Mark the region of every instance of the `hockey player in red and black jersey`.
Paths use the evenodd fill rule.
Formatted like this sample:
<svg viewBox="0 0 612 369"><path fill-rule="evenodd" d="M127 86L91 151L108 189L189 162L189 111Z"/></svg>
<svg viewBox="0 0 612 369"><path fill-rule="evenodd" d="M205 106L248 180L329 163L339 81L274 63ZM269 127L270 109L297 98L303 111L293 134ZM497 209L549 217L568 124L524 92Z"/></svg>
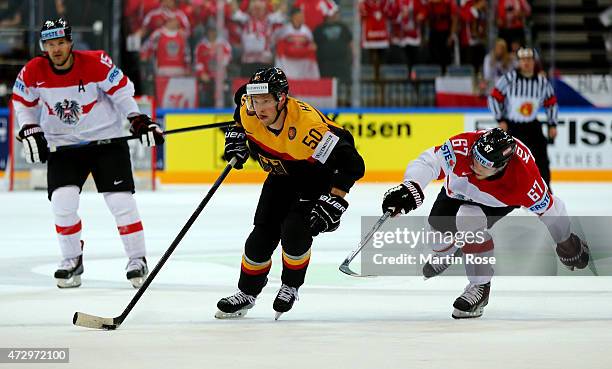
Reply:
<svg viewBox="0 0 612 369"><path fill-rule="evenodd" d="M47 20L40 31L40 45L45 54L29 61L18 74L13 90L13 104L19 128L18 139L22 142L26 160L31 163L47 163L47 179L48 197L51 202L55 225L63 259L55 273L58 288L80 287L83 270L82 250L84 243L81 239L82 222L77 212L80 192L87 177L91 172L98 191L103 194L106 204L115 218L119 233L129 260L126 269L127 277L136 289L142 284L148 272L145 256L145 243L142 224L133 195L134 187L129 150L126 142L53 152L49 152L49 146L59 146L117 137L122 135L121 117L127 117L131 124L130 132L140 137L142 143L150 147L164 142L162 131L147 115L141 114L135 101L133 84L103 51L73 51L71 28L65 19Z"/></svg>
<svg viewBox="0 0 612 369"><path fill-rule="evenodd" d="M355 148L353 138L348 131L341 128L312 106L289 96L289 85L284 72L278 68L261 69L253 75L248 83L237 91L235 98L237 106L234 116L236 124L227 131L225 137L225 159L229 161L235 157L238 161L234 168L240 169L251 155L268 174L263 186L254 219L254 227L246 241L241 267L237 293L218 301L216 318L231 318L244 316L248 310L254 306L256 298L267 283L267 276L272 264L271 256L280 242L282 246L283 271L281 277L281 287L273 303L277 318L283 313L291 309L298 296L298 290L303 283L310 259L313 237L324 232L332 232L339 227L341 217L348 207L348 203L344 198L355 182L363 176L365 168L363 160Z"/></svg>
<svg viewBox="0 0 612 369"><path fill-rule="evenodd" d="M382 205L383 210L396 215L414 210L424 202L423 189L434 179L444 179L444 186L433 204L428 221L432 232L471 232L476 235L474 243L466 243L461 249L453 242L431 244L436 259L443 262L424 264L423 277L429 278L439 275L449 267L448 256L464 257L467 253L490 262L464 264L469 282L463 294L454 301L453 319L480 317L489 300L490 283L493 273L492 259L494 246L493 240L487 231L499 220L516 208L523 207L538 215L541 222L545 224L552 238L557 244L556 251L561 262L571 270L586 268L589 260L589 248L579 237L571 232L569 218L562 200L550 192L546 183L541 176L530 150L520 141L499 128L486 131L467 132L452 137L441 145L427 150L407 166L403 183L386 192Z"/></svg>

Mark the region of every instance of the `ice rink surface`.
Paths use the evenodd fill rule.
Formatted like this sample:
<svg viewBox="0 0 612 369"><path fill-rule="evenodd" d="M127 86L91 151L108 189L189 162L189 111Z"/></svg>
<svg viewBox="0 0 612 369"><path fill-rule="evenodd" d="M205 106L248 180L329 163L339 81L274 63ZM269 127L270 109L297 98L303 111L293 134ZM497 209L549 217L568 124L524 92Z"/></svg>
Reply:
<svg viewBox="0 0 612 369"><path fill-rule="evenodd" d="M337 266L359 242L361 215L378 215L381 197L390 184L356 186L348 198L350 205L339 230L316 238L307 278L294 309L275 322L271 304L280 284L280 249L274 256L270 282L245 320L221 321L213 319L218 299L235 292L243 243L249 233L260 186L223 185L118 331L98 331L73 326L71 320L75 310L106 317L118 316L135 293L125 278L124 268L127 261L113 219L99 194L83 193L80 210L85 243L83 286L72 290L58 290L52 276L60 257L50 207L44 192L0 193L0 205L3 214L0 223L0 347L70 347L70 364L0 364L0 368L213 368L217 369L250 368L315 369L338 368L439 368L444 369L477 368L610 368L612 340L612 277L497 277L493 278L490 302L482 319L456 321L451 318L452 304L467 282L464 277L444 277L423 281L420 277L352 278L337 272ZM145 229L151 269L206 194L207 187L170 188L161 191L136 193ZM556 195L563 198L571 215L612 215L609 203L612 192L611 184L557 184L553 184ZM414 214L426 215L440 186L434 184L426 189L427 202Z"/></svg>

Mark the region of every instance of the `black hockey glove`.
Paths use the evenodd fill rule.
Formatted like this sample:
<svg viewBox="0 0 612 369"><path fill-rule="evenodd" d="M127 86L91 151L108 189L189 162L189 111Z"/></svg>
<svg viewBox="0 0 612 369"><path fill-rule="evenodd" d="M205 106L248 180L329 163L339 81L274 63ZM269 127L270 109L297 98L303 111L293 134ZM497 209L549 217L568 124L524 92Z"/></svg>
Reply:
<svg viewBox="0 0 612 369"><path fill-rule="evenodd" d="M26 124L20 130L17 138L23 145L25 157L28 163L44 163L47 161L49 150L47 146L47 142L42 129L38 124Z"/></svg>
<svg viewBox="0 0 612 369"><path fill-rule="evenodd" d="M401 213L405 214L419 207L423 203L424 195L419 185L413 181L409 181L407 184L403 183L388 190L384 195L382 206L383 213L389 211L393 217Z"/></svg>
<svg viewBox="0 0 612 369"><path fill-rule="evenodd" d="M163 133L159 125L151 120L149 116L144 114L127 117L131 124L130 133L135 136L140 136L141 143L148 147L150 147L163 144L165 140L164 139Z"/></svg>
<svg viewBox="0 0 612 369"><path fill-rule="evenodd" d="M565 241L558 243L556 248L556 252L560 260L569 270L573 271L575 269L583 269L588 265L589 259L589 249L587 244L579 238L576 234L572 233L569 238Z"/></svg>
<svg viewBox="0 0 612 369"><path fill-rule="evenodd" d="M346 200L339 196L331 194L322 194L315 203L310 213L310 227L312 236L318 235L319 233L335 231L339 226L341 217L348 207L348 203Z"/></svg>
<svg viewBox="0 0 612 369"><path fill-rule="evenodd" d="M229 128L225 133L225 142L224 159L229 162L232 158L236 158L236 164L234 164L234 169L242 169L249 157L249 148L248 150L245 130L241 127L236 125Z"/></svg>

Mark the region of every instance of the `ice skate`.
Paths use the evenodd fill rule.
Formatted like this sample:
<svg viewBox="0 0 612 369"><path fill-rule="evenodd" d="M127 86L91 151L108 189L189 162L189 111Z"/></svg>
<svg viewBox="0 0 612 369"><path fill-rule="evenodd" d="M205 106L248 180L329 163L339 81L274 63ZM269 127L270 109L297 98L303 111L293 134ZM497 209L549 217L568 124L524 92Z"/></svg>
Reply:
<svg viewBox="0 0 612 369"><path fill-rule="evenodd" d="M488 283L480 285L468 284L463 294L456 299L453 305L454 309L452 317L456 319L475 318L482 316L484 308L488 303L491 282Z"/></svg>
<svg viewBox="0 0 612 369"><path fill-rule="evenodd" d="M424 280L426 280L430 278L435 277L441 274L448 269L451 264L442 261L438 263L433 263L427 262L423 267L422 271ZM461 249L457 249L451 256L452 258L457 257L462 257L463 253ZM435 254L434 258L437 256ZM445 259L440 259L443 260Z"/></svg>
<svg viewBox="0 0 612 369"><path fill-rule="evenodd" d="M248 295L241 291L237 291L234 295L223 298L217 303L218 310L214 317L218 319L227 319L240 318L246 316L248 310L255 306L256 296Z"/></svg>
<svg viewBox="0 0 612 369"><path fill-rule="evenodd" d="M62 260L54 274L54 276L57 282L57 286L60 288L75 288L81 286L81 275L84 271L82 260L82 255L74 258L71 258Z"/></svg>
<svg viewBox="0 0 612 369"><path fill-rule="evenodd" d="M130 259L126 267L126 275L127 279L131 282L132 286L137 289L141 287L148 275L148 269L146 260L145 256L140 258L136 258Z"/></svg>
<svg viewBox="0 0 612 369"><path fill-rule="evenodd" d="M281 315L291 309L295 301L298 300L298 288L290 287L284 284L283 284L280 289L275 299L273 304L273 308L276 312L275 316L275 320L278 320Z"/></svg>

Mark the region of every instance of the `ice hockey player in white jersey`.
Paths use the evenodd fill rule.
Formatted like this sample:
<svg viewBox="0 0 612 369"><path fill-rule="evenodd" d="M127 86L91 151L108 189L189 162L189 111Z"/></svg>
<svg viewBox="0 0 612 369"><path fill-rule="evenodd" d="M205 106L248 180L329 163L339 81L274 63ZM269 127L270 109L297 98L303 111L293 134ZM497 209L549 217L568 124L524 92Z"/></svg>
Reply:
<svg viewBox="0 0 612 369"><path fill-rule="evenodd" d="M147 115L141 114L135 101L133 84L103 51L73 51L71 28L65 19L47 20L41 28L40 45L45 53L29 61L18 74L13 90L13 105L20 128L17 138L22 142L26 160L31 163L47 163L48 198L51 202L57 235L63 258L55 274L58 288L80 287L83 270L83 242L81 238L82 223L78 214L79 196L87 176L91 173L98 191L103 194L106 204L115 218L119 233L129 260L126 269L127 277L135 288L140 287L148 273L145 255L145 243L142 223L133 194L134 186L128 145L124 142L53 152L49 152L49 146L59 146L120 136L122 116L127 117L131 124L130 131L149 147L164 142L162 131Z"/></svg>
<svg viewBox="0 0 612 369"><path fill-rule="evenodd" d="M423 268L424 277L429 278L439 275L450 266L444 260L453 260L449 256L463 257L472 253L472 260L481 255L480 260L492 260L494 248L493 240L487 231L499 220L517 207L524 207L535 213L546 226L557 245L556 252L561 262L571 270L586 268L589 260L589 248L576 234L571 233L569 218L562 200L551 193L539 172L532 154L524 144L499 128L486 131L467 132L452 137L441 145L427 150L407 166L403 182L385 193L382 205L383 211L390 211L393 216L416 209L424 200L423 189L434 179L444 179L444 185L433 205L428 220L432 232L472 232L479 237L474 237L475 243L467 243L460 249L453 243L431 245L437 260L444 261L439 263L426 263ZM452 317L457 319L480 317L488 302L493 270L493 262L473 263L464 263L469 282L463 294L454 301Z"/></svg>

